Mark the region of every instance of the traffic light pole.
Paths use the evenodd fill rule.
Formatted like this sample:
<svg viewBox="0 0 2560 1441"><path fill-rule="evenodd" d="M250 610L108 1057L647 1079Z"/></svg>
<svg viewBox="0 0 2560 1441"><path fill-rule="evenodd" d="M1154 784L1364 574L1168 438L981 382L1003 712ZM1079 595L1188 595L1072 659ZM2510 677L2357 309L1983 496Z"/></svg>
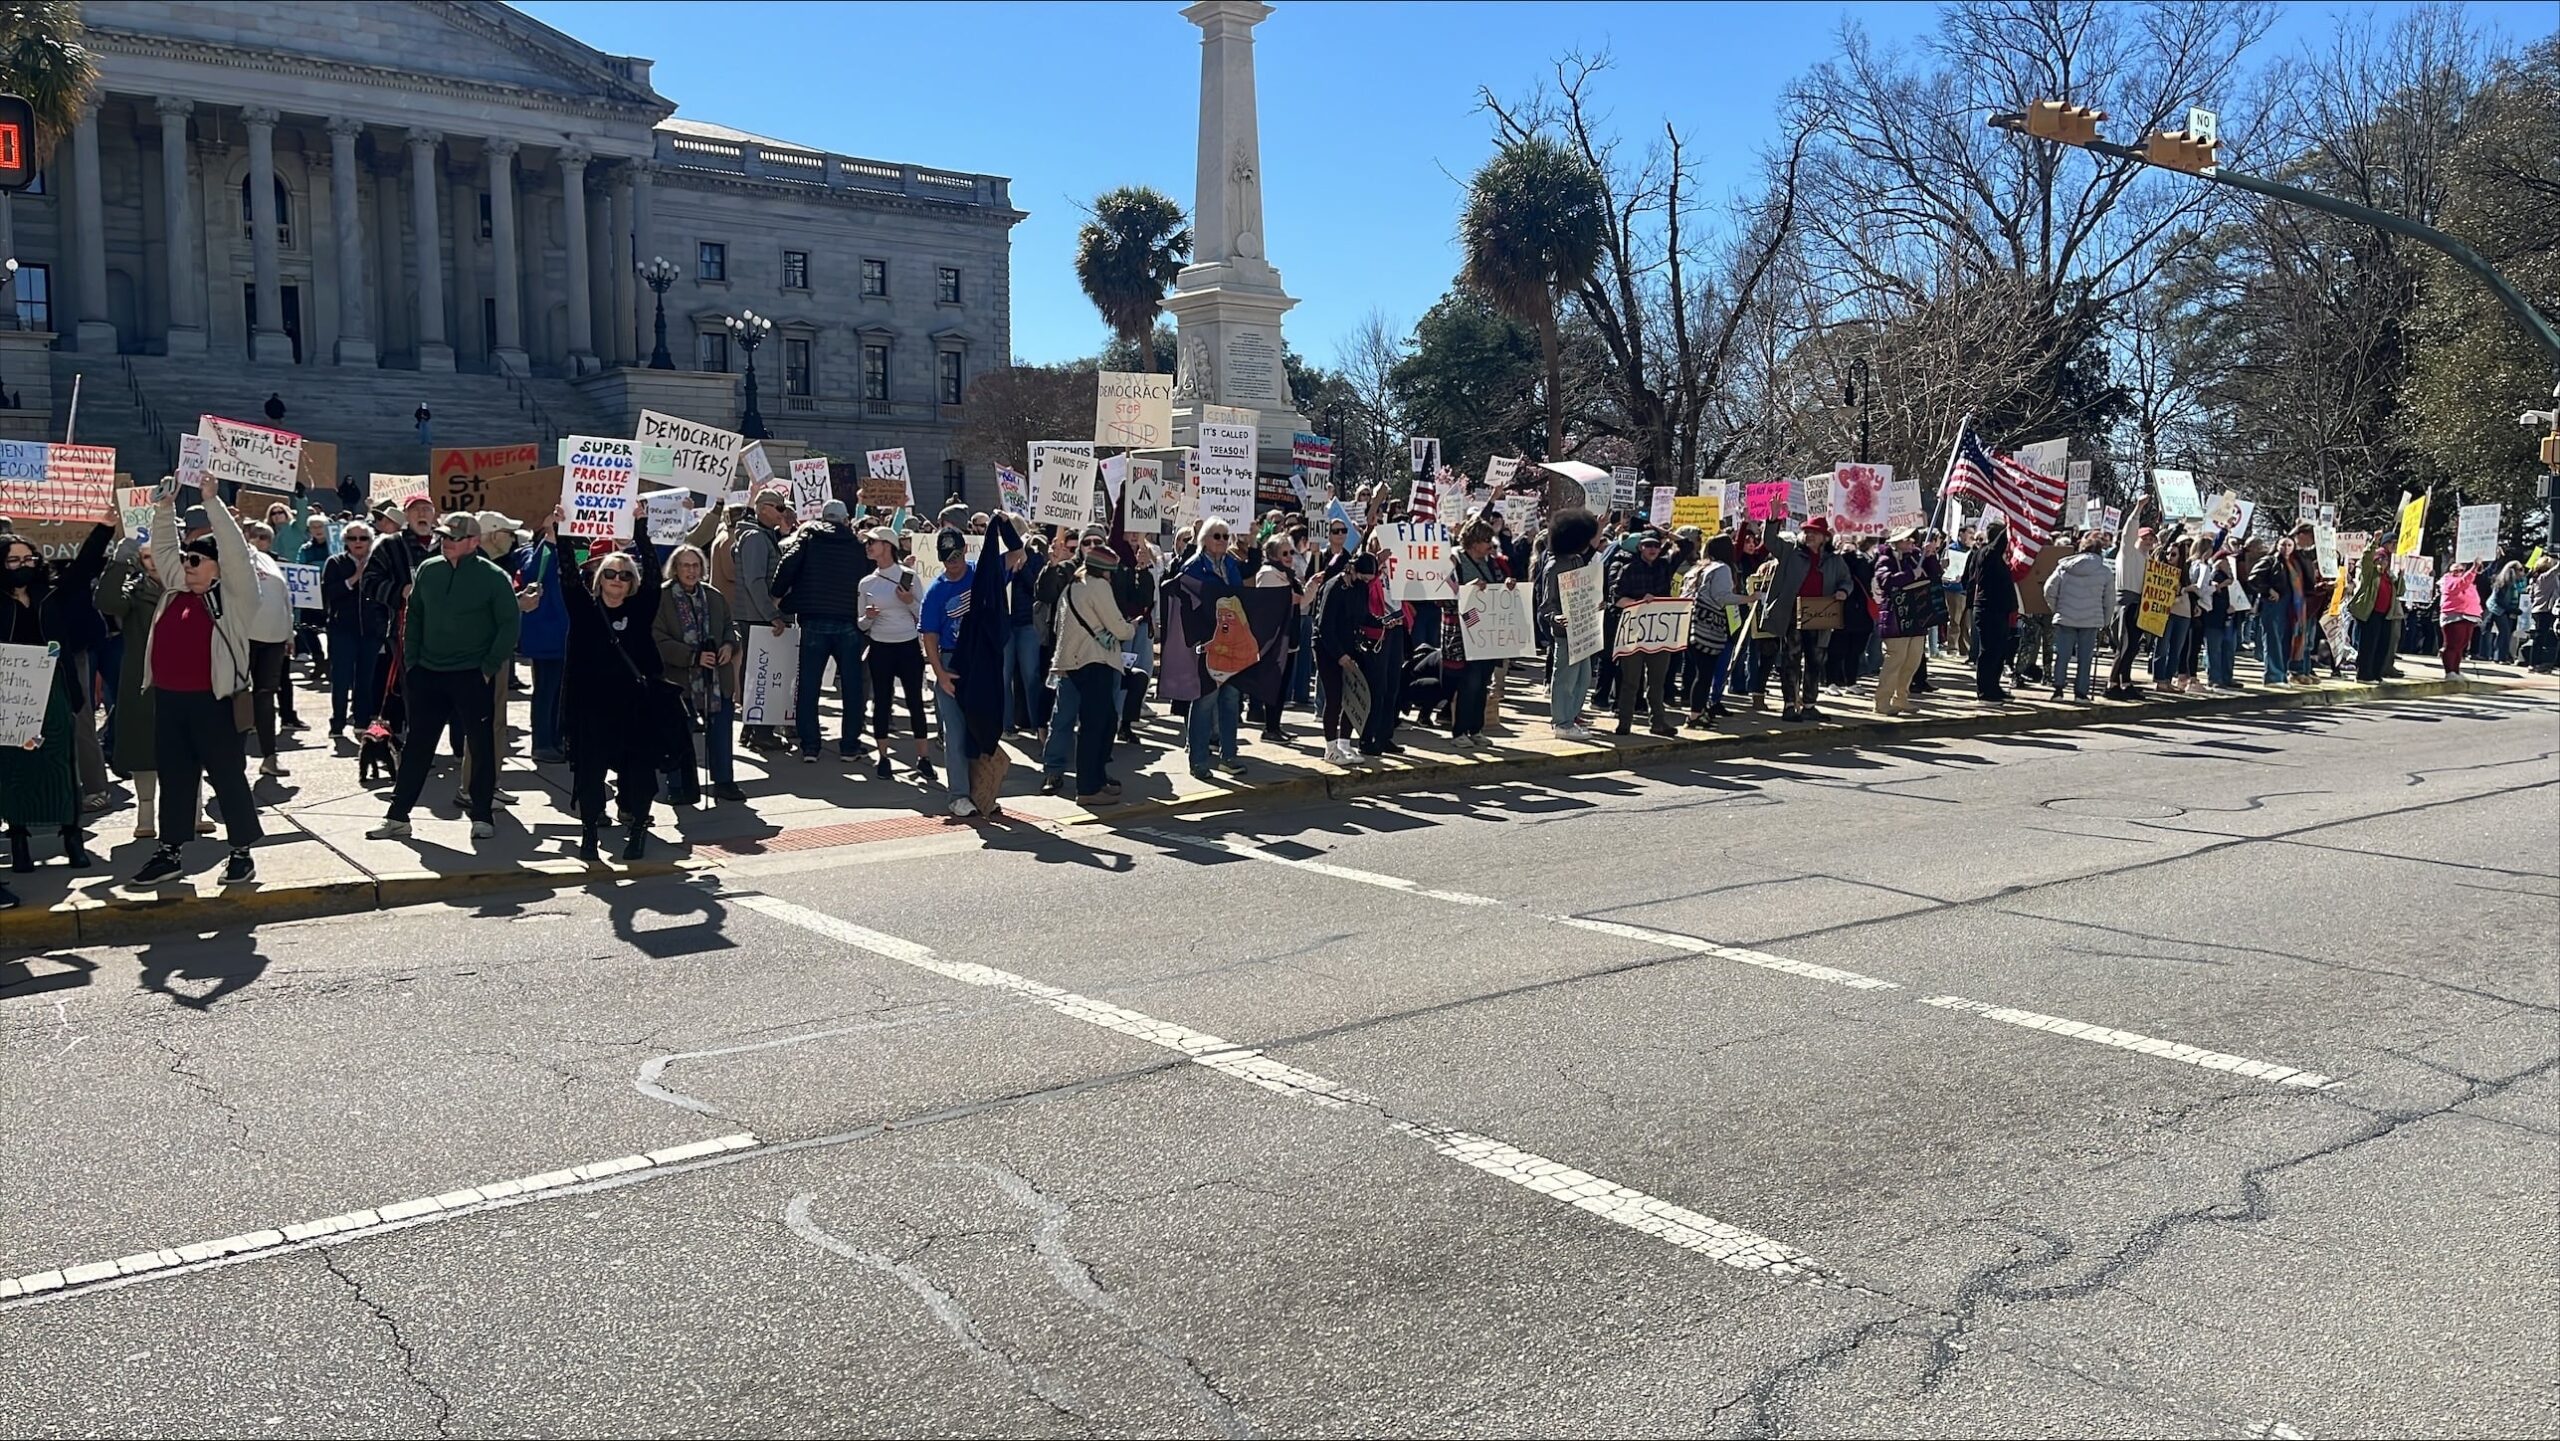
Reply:
<svg viewBox="0 0 2560 1441"><path fill-rule="evenodd" d="M2236 189L2312 208L2345 219L2361 222L2433 247L2476 275L2535 339L2555 367L2560 367L2560 331L2522 296L2508 280L2467 244L2434 228L2406 218L2307 189L2218 169L2211 171L2180 171ZM2078 148L2161 169L2177 169L2154 162L2140 149L2103 140L2077 141ZM1995 127L2025 133L2025 121L2022 115L1994 115L1989 122Z"/></svg>

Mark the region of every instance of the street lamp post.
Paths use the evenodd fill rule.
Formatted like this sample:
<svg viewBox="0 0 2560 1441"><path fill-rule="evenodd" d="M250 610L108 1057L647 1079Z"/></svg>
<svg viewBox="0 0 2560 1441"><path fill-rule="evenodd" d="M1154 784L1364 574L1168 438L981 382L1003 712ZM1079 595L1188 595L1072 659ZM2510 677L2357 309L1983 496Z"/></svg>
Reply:
<svg viewBox="0 0 2560 1441"><path fill-rule="evenodd" d="M769 434L759 410L755 352L774 327L771 319L746 309L741 316L726 317L725 323L730 335L745 355L744 408L740 433L747 439L767 439Z"/></svg>
<svg viewBox="0 0 2560 1441"><path fill-rule="evenodd" d="M1871 393L1869 364L1865 356L1861 355L1853 359L1851 378L1846 387L1844 402L1857 405L1859 412L1859 436L1857 458L1862 465L1870 459L1871 419Z"/></svg>
<svg viewBox="0 0 2560 1441"><path fill-rule="evenodd" d="M638 274L655 295L655 344L648 368L655 370L671 370L675 368L667 346L666 319L664 305L664 295L679 276L678 267L660 255L643 264L634 264Z"/></svg>
<svg viewBox="0 0 2560 1441"><path fill-rule="evenodd" d="M15 277L21 265L13 256L0 261L0 293L0 306L5 308L7 329L18 329L16 316ZM6 396L4 385L0 385L0 405L12 409L17 408L12 400Z"/></svg>

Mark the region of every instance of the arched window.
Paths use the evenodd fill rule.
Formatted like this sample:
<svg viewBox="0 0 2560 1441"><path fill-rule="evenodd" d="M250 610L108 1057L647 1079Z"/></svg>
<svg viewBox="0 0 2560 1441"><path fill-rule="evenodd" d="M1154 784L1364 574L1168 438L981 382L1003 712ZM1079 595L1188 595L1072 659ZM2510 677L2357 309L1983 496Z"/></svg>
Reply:
<svg viewBox="0 0 2560 1441"><path fill-rule="evenodd" d="M289 190L279 176L274 181L275 205L278 227L277 243L281 247L293 247L293 220ZM244 176L240 185L240 199L242 207L242 233L244 240L254 240L252 215L250 204L250 177Z"/></svg>

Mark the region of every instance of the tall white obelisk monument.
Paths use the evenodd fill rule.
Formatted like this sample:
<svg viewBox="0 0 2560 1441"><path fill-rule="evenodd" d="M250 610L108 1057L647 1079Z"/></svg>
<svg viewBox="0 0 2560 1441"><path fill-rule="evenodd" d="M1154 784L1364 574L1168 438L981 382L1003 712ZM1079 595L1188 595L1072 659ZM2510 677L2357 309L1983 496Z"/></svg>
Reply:
<svg viewBox="0 0 2560 1441"><path fill-rule="evenodd" d="M1184 431L1198 422L1204 405L1257 411L1259 448L1267 456L1288 454L1292 432L1306 423L1293 409L1284 373L1281 316L1295 304L1266 257L1252 30L1273 11L1257 0L1200 0L1180 13L1202 30L1201 90L1195 200L1193 211L1194 254L1165 303L1176 319L1179 338L1175 420Z"/></svg>

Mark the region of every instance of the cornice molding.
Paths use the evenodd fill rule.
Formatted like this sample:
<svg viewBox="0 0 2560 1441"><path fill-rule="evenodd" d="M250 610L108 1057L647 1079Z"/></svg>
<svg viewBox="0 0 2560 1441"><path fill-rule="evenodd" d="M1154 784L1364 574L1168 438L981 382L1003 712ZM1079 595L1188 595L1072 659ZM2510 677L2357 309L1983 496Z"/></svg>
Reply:
<svg viewBox="0 0 2560 1441"><path fill-rule="evenodd" d="M1010 228L1028 217L1027 212L960 201L944 201L854 186L832 188L780 182L716 171L698 170L659 163L654 172L660 188L690 188L771 198L798 198L854 207L904 212Z"/></svg>

